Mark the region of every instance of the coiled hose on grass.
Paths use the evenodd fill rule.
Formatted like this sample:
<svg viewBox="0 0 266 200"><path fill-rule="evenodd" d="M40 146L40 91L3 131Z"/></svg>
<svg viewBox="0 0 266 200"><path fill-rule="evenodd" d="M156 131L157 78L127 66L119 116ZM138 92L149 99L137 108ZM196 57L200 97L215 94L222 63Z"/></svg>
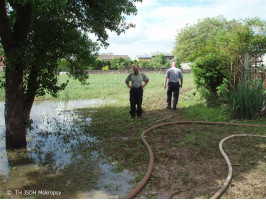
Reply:
<svg viewBox="0 0 266 200"><path fill-rule="evenodd" d="M148 181L152 173L152 171L154 163L154 155L150 146L146 140L145 139L145 134L155 129L160 127L167 126L175 124L194 124L215 125L223 125L236 126L257 127L266 127L266 125L260 125L242 124L238 124L222 122L216 122L194 121L177 121L175 122L171 122L159 124L149 128L144 131L141 135L141 139L143 143L147 149L149 153L149 163L148 168L144 177L140 183L126 196L124 198L128 199L133 198L141 191ZM224 142L234 137L261 137L266 138L266 136L258 135L241 134L239 135L232 135L221 140L219 144L219 149L228 166L228 174L226 179L223 185L211 198L214 199L220 198L224 193L229 186L230 183L232 179L232 166L230 161L224 151L222 146Z"/></svg>

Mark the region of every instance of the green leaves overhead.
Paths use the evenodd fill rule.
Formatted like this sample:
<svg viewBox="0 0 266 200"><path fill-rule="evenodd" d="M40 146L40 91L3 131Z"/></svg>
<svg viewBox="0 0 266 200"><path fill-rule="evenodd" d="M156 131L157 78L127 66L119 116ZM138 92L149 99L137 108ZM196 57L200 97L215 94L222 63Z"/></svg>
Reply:
<svg viewBox="0 0 266 200"><path fill-rule="evenodd" d="M34 84L38 86L38 94L41 95L47 91L51 93L56 94L59 89L63 89L65 87L57 87L57 78L59 73L58 66L59 59L66 59L69 64L70 75L84 83L88 76L84 72L90 64L95 63L100 45L104 46L108 46L108 37L107 30L113 31L119 34L134 26L132 23L127 23L125 15L134 15L138 12L134 3L143 1L141 0L89 0L60 0L56 1L48 0L27 0L21 1L13 0L9 0L5 2L10 29L12 35L21 35L15 31L15 27L21 27L27 35L25 42L18 44L12 47L8 54L9 68L20 59L21 65L15 67L23 68L24 74L24 81L25 95L31 93L29 84ZM26 5L32 9L28 13L30 16L30 24L25 24L22 19ZM92 42L89 37L89 34L94 34L97 38L98 42ZM3 39L5 42L5 35L0 35Z"/></svg>

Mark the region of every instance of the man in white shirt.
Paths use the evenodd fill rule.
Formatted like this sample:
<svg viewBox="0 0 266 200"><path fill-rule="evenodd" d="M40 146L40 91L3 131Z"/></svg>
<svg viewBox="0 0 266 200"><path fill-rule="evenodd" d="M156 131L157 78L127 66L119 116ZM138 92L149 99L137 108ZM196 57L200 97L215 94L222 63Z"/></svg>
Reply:
<svg viewBox="0 0 266 200"><path fill-rule="evenodd" d="M166 84L168 79L167 99L167 108L170 109L171 109L171 105L172 95L172 93L174 97L173 104L173 109L176 110L177 102L178 104L179 93L179 89L182 88L183 82L183 75L181 70L177 68L176 69L176 64L174 61L172 64L172 67L167 70L166 73L164 83L164 89L166 89Z"/></svg>

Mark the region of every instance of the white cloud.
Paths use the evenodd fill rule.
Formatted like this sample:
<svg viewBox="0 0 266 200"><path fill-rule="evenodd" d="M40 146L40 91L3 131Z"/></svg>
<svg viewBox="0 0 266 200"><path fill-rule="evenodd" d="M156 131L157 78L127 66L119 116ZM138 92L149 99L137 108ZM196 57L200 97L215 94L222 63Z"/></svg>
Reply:
<svg viewBox="0 0 266 200"><path fill-rule="evenodd" d="M133 60L135 56L156 51L166 51L170 52L172 50L175 40L176 35L178 30L184 27L187 23L191 24L196 23L199 19L203 19L207 17L215 17L219 15L222 15L229 20L233 18L238 19L244 19L250 17L258 17L265 20L266 18L266 5L265 0L212 0L190 1L176 0L167 1L161 0L143 0L143 4L137 3L138 10L138 14L131 19L136 26L136 27L126 31L126 33L119 36L113 33L109 34L109 40L110 46L106 49L101 49L101 52L110 52L117 54L129 55Z"/></svg>

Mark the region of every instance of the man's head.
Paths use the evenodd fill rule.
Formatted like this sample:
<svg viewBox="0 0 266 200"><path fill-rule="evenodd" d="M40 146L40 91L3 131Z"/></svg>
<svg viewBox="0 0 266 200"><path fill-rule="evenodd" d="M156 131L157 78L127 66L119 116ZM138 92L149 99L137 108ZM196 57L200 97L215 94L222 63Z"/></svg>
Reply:
<svg viewBox="0 0 266 200"><path fill-rule="evenodd" d="M176 67L176 63L174 62L172 62L172 67Z"/></svg>
<svg viewBox="0 0 266 200"><path fill-rule="evenodd" d="M133 66L134 73L136 76L139 72L139 68L136 64L135 66Z"/></svg>

